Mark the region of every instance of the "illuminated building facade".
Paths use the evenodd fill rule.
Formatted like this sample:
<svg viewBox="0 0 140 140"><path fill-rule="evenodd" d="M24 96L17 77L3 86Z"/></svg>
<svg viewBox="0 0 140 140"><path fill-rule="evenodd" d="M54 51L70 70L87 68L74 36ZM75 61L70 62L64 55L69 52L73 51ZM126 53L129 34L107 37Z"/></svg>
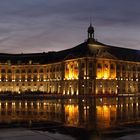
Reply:
<svg viewBox="0 0 140 140"><path fill-rule="evenodd" d="M90 94L103 95L134 94L132 95L139 93L140 89L139 83L140 79L140 51L112 46L101 43L94 39L94 29L91 24L88 29L88 39L83 43L73 48L57 52L40 53L32 54L0 54L0 92L7 92L20 93L41 91L49 94L68 95L77 95Z"/></svg>

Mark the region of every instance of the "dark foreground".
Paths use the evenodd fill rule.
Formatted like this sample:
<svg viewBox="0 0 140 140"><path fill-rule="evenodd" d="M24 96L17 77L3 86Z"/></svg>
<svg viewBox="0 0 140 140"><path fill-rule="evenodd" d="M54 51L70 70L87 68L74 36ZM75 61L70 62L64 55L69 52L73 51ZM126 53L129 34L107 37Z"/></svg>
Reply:
<svg viewBox="0 0 140 140"><path fill-rule="evenodd" d="M112 128L101 130L87 130L83 128L79 128L64 126L64 125L60 123L48 122L43 122L37 123L33 122L32 124L23 122L24 123L19 123L5 124L7 123L0 124L0 139L5 140L25 140L23 139L30 140L35 140L39 139L44 140L62 140L60 139L67 140L133 140L138 140L140 137L140 125L139 123L135 124L126 124L122 125Z"/></svg>

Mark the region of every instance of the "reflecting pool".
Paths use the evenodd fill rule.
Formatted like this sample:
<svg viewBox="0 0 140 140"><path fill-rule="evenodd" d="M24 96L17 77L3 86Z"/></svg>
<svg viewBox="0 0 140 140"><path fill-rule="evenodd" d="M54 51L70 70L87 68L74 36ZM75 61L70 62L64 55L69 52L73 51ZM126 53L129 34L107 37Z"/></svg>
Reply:
<svg viewBox="0 0 140 140"><path fill-rule="evenodd" d="M116 98L110 97L106 98L86 98L68 99L36 100L0 100L0 123L25 122L45 122L49 121L54 122L58 122L63 124L67 126L71 126L90 129L99 128L101 129L108 128L121 124L130 122L131 123L136 122L140 120L140 97L118 97Z"/></svg>

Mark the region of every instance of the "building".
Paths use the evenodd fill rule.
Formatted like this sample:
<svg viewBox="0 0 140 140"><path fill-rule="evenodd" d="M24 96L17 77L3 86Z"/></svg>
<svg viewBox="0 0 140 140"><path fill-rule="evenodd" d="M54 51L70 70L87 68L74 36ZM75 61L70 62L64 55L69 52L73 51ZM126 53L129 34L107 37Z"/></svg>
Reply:
<svg viewBox="0 0 140 140"><path fill-rule="evenodd" d="M140 79L140 51L112 46L101 43L94 39L94 29L91 24L88 29L88 39L83 43L75 47L57 52L40 53L28 54L0 54L0 92L3 93L4 92L21 93L41 91L50 94L73 95L87 94L108 95L116 95L120 94L127 95L133 95L139 93L140 89L139 83Z"/></svg>

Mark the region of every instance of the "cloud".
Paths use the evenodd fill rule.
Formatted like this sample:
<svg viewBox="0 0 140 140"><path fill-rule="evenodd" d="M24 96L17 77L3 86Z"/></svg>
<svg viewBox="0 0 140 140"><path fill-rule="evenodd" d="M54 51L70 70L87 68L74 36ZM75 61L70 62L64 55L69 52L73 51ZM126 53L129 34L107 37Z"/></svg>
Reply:
<svg viewBox="0 0 140 140"><path fill-rule="evenodd" d="M139 6L140 2L137 0L102 0L64 0L15 0L0 0L0 48L0 52L11 52L15 53L24 52L35 52L64 49L72 47L83 41L87 36L86 32L90 17L92 17L93 23L95 27L95 33L96 37L100 40L104 42L112 43L112 45L117 45L131 47L132 45L139 50L139 42L140 31L139 27L140 21L140 13Z"/></svg>

